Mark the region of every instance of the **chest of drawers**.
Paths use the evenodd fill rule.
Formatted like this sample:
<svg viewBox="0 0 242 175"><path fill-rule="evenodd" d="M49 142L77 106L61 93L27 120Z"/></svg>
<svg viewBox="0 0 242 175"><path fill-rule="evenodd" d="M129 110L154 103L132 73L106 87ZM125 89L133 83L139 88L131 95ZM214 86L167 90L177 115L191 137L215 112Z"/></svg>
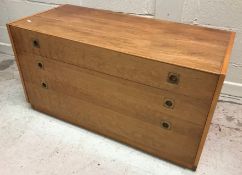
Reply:
<svg viewBox="0 0 242 175"><path fill-rule="evenodd" d="M27 101L37 110L129 145L161 158L191 169L196 169L222 85L225 77L234 38L234 33L220 30L143 18L106 11L68 5L64 5L14 22L7 25L21 77Z"/></svg>

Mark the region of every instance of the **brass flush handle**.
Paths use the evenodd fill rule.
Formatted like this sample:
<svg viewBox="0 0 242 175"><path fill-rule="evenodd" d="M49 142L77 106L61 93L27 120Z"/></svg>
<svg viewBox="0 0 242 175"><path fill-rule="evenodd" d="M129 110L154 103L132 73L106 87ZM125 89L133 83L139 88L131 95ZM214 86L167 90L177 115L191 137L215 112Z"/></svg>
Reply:
<svg viewBox="0 0 242 175"><path fill-rule="evenodd" d="M167 82L171 83L172 84L179 84L180 76L179 74L173 72L169 72L168 75Z"/></svg>
<svg viewBox="0 0 242 175"><path fill-rule="evenodd" d="M42 82L41 84L42 88L48 89L48 86L46 82Z"/></svg>
<svg viewBox="0 0 242 175"><path fill-rule="evenodd" d="M171 109L173 109L175 105L175 101L174 100L165 98L163 104L164 107Z"/></svg>
<svg viewBox="0 0 242 175"><path fill-rule="evenodd" d="M33 39L32 42L33 47L38 48L40 48L40 45L38 39Z"/></svg>
<svg viewBox="0 0 242 175"><path fill-rule="evenodd" d="M161 128L168 130L171 130L172 126L170 122L166 121L161 121Z"/></svg>
<svg viewBox="0 0 242 175"><path fill-rule="evenodd" d="M44 66L43 62L39 61L37 63L38 68L43 69L44 67Z"/></svg>

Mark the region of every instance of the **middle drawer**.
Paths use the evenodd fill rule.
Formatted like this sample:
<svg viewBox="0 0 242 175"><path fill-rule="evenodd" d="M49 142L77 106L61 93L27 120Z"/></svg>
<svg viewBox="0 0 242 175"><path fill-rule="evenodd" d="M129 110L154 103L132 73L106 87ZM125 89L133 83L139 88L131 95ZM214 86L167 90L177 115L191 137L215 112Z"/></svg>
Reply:
<svg viewBox="0 0 242 175"><path fill-rule="evenodd" d="M120 78L115 77L94 71L71 65L36 55L24 53L19 55L20 66L21 66L24 76L24 80L37 84L45 83L45 84L53 89L57 89L72 96L90 101L104 107L106 107L114 111L140 118L146 122L150 122L154 121L161 116L165 116L186 121L203 127L205 123L209 109L210 104L198 99L155 88Z"/></svg>

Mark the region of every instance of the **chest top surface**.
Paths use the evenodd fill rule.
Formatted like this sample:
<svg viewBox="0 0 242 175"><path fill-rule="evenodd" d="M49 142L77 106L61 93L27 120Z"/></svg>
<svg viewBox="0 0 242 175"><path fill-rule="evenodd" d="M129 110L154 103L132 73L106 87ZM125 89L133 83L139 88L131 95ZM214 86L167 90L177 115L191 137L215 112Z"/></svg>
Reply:
<svg viewBox="0 0 242 175"><path fill-rule="evenodd" d="M69 5L63 5L45 12L41 13L10 23L11 26L27 29L28 30L79 42L128 54L152 60L180 66L197 70L218 74L223 73L224 65L228 63L229 56L233 45L234 33L226 31L178 23L151 19L133 16L101 10L87 8Z"/></svg>

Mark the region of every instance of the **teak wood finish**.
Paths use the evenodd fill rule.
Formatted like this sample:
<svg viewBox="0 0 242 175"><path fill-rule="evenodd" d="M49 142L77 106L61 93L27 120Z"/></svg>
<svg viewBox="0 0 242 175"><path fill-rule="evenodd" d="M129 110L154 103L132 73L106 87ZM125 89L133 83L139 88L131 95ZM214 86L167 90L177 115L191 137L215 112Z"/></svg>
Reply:
<svg viewBox="0 0 242 175"><path fill-rule="evenodd" d="M196 169L225 76L233 44L235 33L226 31L138 17L106 11L68 5L63 5L45 12L10 23L7 26L27 99L34 109L48 114L127 144L154 155L191 169Z"/></svg>

